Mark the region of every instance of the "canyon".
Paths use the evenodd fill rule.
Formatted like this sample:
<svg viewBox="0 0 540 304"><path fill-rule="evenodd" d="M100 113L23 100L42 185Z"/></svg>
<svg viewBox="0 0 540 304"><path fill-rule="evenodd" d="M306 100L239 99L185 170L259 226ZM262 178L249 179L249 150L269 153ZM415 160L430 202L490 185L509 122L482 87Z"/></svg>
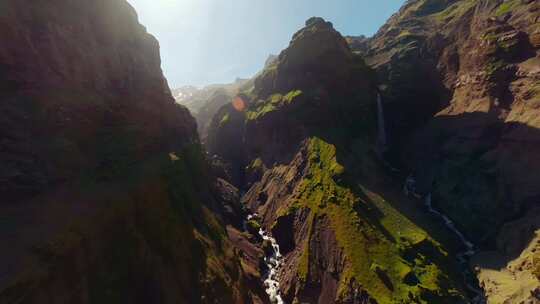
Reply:
<svg viewBox="0 0 540 304"><path fill-rule="evenodd" d="M52 0L48 1L6 0L0 5L0 40L6 42L0 53L0 239L6 244L0 252L0 303L260 303L375 304L398 303L525 303L540 303L540 106L540 2L532 0L408 0L372 37L341 36L332 23L318 17L309 18L278 56L270 56L261 71L249 79L199 89L189 86L171 91L161 69L159 42L139 23L136 11L124 0Z"/></svg>

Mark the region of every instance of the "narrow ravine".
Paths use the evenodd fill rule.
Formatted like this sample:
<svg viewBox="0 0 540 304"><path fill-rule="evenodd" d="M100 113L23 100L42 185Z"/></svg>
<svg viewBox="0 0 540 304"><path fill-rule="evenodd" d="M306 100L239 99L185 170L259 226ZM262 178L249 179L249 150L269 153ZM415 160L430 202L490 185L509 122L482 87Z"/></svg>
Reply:
<svg viewBox="0 0 540 304"><path fill-rule="evenodd" d="M264 277L263 283L265 288L265 290L269 297L271 302L275 304L284 304L280 291L279 270L282 265L283 256L281 255L279 246L275 238L274 238L268 233L260 227L258 234L262 237L263 241L268 241L271 245L271 251L264 257L264 261L266 265L268 270ZM257 213L252 215L248 215L247 221L257 217Z"/></svg>
<svg viewBox="0 0 540 304"><path fill-rule="evenodd" d="M457 236L463 245L465 249L464 251L460 252L456 255L456 259L457 259L462 268L462 273L464 277L464 282L467 288L474 296L472 302L474 304L482 304L486 303L486 299L482 290L478 287L473 285L475 278L470 269L469 262L470 259L476 252L474 244L468 240L462 232L457 229L453 221L447 216L441 212L433 208L432 203L432 194L428 193L423 197L424 203L429 212L444 222L445 226ZM422 198L415 190L416 181L411 174L406 180L404 188L404 192L407 196L410 194L417 198Z"/></svg>

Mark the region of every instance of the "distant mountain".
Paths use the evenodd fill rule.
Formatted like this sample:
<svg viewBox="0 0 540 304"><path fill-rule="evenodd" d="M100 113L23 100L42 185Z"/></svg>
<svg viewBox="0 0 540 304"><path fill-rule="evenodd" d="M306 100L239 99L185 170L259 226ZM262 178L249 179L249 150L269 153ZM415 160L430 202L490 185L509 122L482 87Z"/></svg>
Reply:
<svg viewBox="0 0 540 304"><path fill-rule="evenodd" d="M205 141L209 125L212 118L218 111L221 107L231 102L236 95L240 92L252 89L254 80L259 74L254 77L249 79L237 78L233 83L225 84L214 84L199 88L188 85L172 90L173 95L177 103L184 105L188 108L197 121L199 134L202 140ZM278 57L275 55L270 55L265 62L265 67L275 63Z"/></svg>

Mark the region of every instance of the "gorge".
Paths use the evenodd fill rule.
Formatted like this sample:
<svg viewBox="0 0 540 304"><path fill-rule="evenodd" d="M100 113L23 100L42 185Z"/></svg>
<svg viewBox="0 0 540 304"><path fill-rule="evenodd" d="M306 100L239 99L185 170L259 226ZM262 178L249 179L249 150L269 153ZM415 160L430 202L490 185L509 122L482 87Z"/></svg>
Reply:
<svg viewBox="0 0 540 304"><path fill-rule="evenodd" d="M141 25L134 8L124 0L4 0L0 5L0 109L0 225L0 304L136 303L340 304L443 303L540 304L540 79L540 2L532 0L409 0L371 37L341 36L332 23L320 17L309 18L278 56L271 55L254 77L202 88L187 86L172 91L162 72L159 42Z"/></svg>

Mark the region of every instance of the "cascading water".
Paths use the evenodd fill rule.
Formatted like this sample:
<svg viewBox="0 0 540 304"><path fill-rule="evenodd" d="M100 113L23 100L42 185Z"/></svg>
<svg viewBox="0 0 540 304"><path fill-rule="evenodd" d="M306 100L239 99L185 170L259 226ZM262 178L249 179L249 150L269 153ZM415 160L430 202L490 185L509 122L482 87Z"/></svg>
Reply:
<svg viewBox="0 0 540 304"><path fill-rule="evenodd" d="M466 250L457 254L456 257L462 267L465 280L465 284L469 291L474 294L473 303L476 304L482 304L486 303L485 297L481 289L474 286L470 283L473 276L468 265L468 261L476 252L474 244L467 239L462 232L458 230L452 220L447 216L439 211L435 210L432 205L432 194L430 193L424 196L424 202L429 212L442 220L447 228L455 234L460 239ZM410 175L406 180L404 188L405 196L411 194L418 198L422 197L415 190L415 179Z"/></svg>
<svg viewBox="0 0 540 304"><path fill-rule="evenodd" d="M270 299L273 303L282 304L284 303L280 294L279 283L279 276L278 271L282 263L281 264L282 257L280 251L279 246L274 238L270 236L261 228L259 231L259 233L264 240L270 241L272 248L272 254L264 258L264 260L269 270L264 281L264 286L265 284L267 294L269 295Z"/></svg>
<svg viewBox="0 0 540 304"><path fill-rule="evenodd" d="M382 100L380 93L377 93L377 99L378 131L378 145L380 152L382 152L386 149L387 141L386 131L385 124L384 110Z"/></svg>
<svg viewBox="0 0 540 304"><path fill-rule="evenodd" d="M266 292L269 297L271 302L277 304L283 304L285 303L282 298L280 292L279 273L279 269L282 265L282 257L279 246L275 238L271 237L268 233L261 228L258 232L262 239L270 242L272 249L270 254L263 259L268 269L268 271L263 282L265 287ZM257 216L257 214L247 216L248 221Z"/></svg>

